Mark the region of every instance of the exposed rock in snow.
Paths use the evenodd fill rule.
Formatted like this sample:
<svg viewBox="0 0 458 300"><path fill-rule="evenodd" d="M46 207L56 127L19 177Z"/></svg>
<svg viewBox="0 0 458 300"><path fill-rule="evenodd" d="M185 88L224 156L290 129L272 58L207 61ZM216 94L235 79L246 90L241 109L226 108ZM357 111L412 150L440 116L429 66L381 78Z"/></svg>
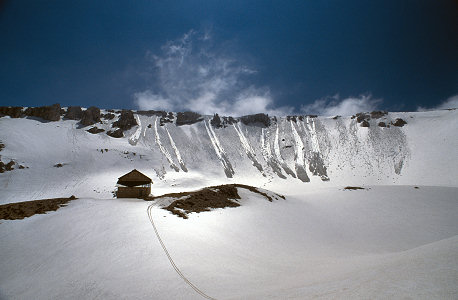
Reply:
<svg viewBox="0 0 458 300"><path fill-rule="evenodd" d="M6 164L4 163L0 160L0 173L4 173L6 171L11 171L15 169L13 168L17 165L15 161L11 160L7 163Z"/></svg>
<svg viewBox="0 0 458 300"><path fill-rule="evenodd" d="M13 118L19 118L24 116L23 107L0 107L0 117L7 116L9 116Z"/></svg>
<svg viewBox="0 0 458 300"><path fill-rule="evenodd" d="M83 113L83 112L80 106L72 106L68 107L66 112L64 116L64 119L77 120L81 120Z"/></svg>
<svg viewBox="0 0 458 300"><path fill-rule="evenodd" d="M61 108L59 104L54 104L50 106L34 107L30 107L25 110L24 114L27 116L41 118L48 121L59 121L60 119L61 112Z"/></svg>
<svg viewBox="0 0 458 300"><path fill-rule="evenodd" d="M389 113L386 111L372 111L370 114L372 119L378 119L383 117L387 115Z"/></svg>
<svg viewBox="0 0 458 300"><path fill-rule="evenodd" d="M202 121L203 119L201 115L197 113L188 111L186 112L179 112L177 113L176 124L178 126L185 125L189 125Z"/></svg>
<svg viewBox="0 0 458 300"><path fill-rule="evenodd" d="M111 130L107 132L107 136L108 135L114 138L120 138L124 137L123 130L121 129L117 129L113 131L111 131Z"/></svg>
<svg viewBox="0 0 458 300"><path fill-rule="evenodd" d="M204 188L196 191L166 194L149 199L162 202L163 199L168 205L163 208L182 218L187 219L190 213L197 213L209 211L213 209L231 207L237 207L241 205L239 200L242 199L238 193L238 189L242 189L261 195L271 202L274 200L285 199L285 197L268 191L259 189L251 186L239 184L230 184L226 185L214 186Z"/></svg>
<svg viewBox="0 0 458 300"><path fill-rule="evenodd" d="M271 121L267 114L260 113L258 114L256 114L243 116L240 118L241 122L245 125L251 125L258 126L269 127L271 123Z"/></svg>
<svg viewBox="0 0 458 300"><path fill-rule="evenodd" d="M112 126L115 127L119 128L124 131L131 129L134 126L138 125L136 120L132 111L128 110L122 110L118 120L113 123Z"/></svg>
<svg viewBox="0 0 458 300"><path fill-rule="evenodd" d="M370 122L369 124L368 120L362 120L361 125L359 126L364 127L370 127Z"/></svg>
<svg viewBox="0 0 458 300"><path fill-rule="evenodd" d="M221 119L217 113L216 112L210 122L210 123L213 127L218 128L222 128L223 126Z"/></svg>
<svg viewBox="0 0 458 300"><path fill-rule="evenodd" d="M94 127L91 128L87 130L86 131L92 134L97 134L105 131L105 130L94 126Z"/></svg>
<svg viewBox="0 0 458 300"><path fill-rule="evenodd" d="M167 116L167 112L163 111L147 110L149 111L139 110L141 111L137 111L136 114L146 116L152 116L165 117Z"/></svg>
<svg viewBox="0 0 458 300"><path fill-rule="evenodd" d="M84 111L83 111L80 123L84 126L87 126L92 125L98 122L100 122L100 109L96 107L92 106L93 107L90 107Z"/></svg>
<svg viewBox="0 0 458 300"><path fill-rule="evenodd" d="M164 126L167 123L173 123L174 117L173 113L171 112L170 112L166 115L161 116L160 121L160 126Z"/></svg>
<svg viewBox="0 0 458 300"><path fill-rule="evenodd" d="M397 118L394 123L392 122L390 123L394 126L398 127L402 127L408 123L404 120L400 118Z"/></svg>
<svg viewBox="0 0 458 300"><path fill-rule="evenodd" d="M102 115L101 117L107 120L111 120L115 118L115 114L111 113L105 113L107 114L102 114Z"/></svg>
<svg viewBox="0 0 458 300"><path fill-rule="evenodd" d="M72 196L68 198L59 198L39 200L12 203L10 204L0 205L0 219L7 220L18 220L30 217L36 214L45 214L50 211L55 211L59 208L65 206L69 201L77 199L75 196Z"/></svg>

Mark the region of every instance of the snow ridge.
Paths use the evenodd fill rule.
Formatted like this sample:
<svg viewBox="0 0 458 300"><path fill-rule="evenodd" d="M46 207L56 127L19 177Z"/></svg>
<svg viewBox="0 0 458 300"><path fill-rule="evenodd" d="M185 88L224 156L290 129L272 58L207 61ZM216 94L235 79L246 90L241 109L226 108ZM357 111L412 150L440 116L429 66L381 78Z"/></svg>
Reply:
<svg viewBox="0 0 458 300"><path fill-rule="evenodd" d="M232 181L266 186L279 183L301 183L315 185L329 185L398 184L458 186L458 162L455 154L458 137L458 111L438 111L424 113L390 113L379 118L368 120L370 127L362 127L355 118L346 117L334 118L315 117L271 118L271 125L238 123L216 129L211 125L209 116L194 124L178 126L173 123L163 123L159 130L160 115L134 114L138 125L126 131L124 138L112 138L105 133L91 134L75 120L63 120L52 122L43 122L37 119L28 119L4 117L0 118L0 139L3 145L0 159L5 166L11 159L25 168L0 172L0 201L12 201L19 196L21 201L36 198L79 195L112 197L116 178L135 168L149 174L157 185L182 187L183 182L189 182L196 188L203 182L214 184L224 184ZM104 119L98 127L108 131L115 120ZM399 117L408 123L402 127L391 125ZM176 172L167 173L169 167ZM379 122L384 122L385 126L378 126ZM62 195L62 190L69 194Z"/></svg>

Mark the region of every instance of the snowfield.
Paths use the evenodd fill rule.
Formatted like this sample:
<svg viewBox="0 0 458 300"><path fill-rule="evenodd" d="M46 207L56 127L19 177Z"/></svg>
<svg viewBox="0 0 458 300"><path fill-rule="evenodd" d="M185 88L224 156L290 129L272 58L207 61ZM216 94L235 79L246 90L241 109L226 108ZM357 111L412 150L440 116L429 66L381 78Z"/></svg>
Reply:
<svg viewBox="0 0 458 300"><path fill-rule="evenodd" d="M174 272L157 240L146 212L148 206L153 205L152 216L163 240L175 262L186 277L208 295L217 299L271 299L352 298L375 299L398 298L429 299L454 299L458 292L456 281L458 277L458 221L457 188L397 186L375 186L367 190L347 191L337 188L323 188L316 190L304 190L299 194L286 195L286 199L269 202L262 197L250 192L240 192L242 206L191 215L187 220L177 217L153 203L131 199L77 199L58 211L21 220L3 222L0 226L0 287L2 299L75 299L80 298L139 299L197 299L201 298Z"/></svg>
<svg viewBox="0 0 458 300"><path fill-rule="evenodd" d="M368 129L349 117L338 118L306 117L294 121L280 118L267 127L233 124L223 128L212 128L209 115L196 124L179 126L169 122L160 127L159 117L135 115L139 125L124 133L124 138L111 138L104 133L90 134L74 120L43 122L37 119L0 118L0 142L4 144L0 159L5 163L11 160L25 168L0 173L0 204L39 199L75 195L80 198L55 211L19 220L0 220L0 299L203 299L175 272L158 240L147 212L149 207L154 224L171 257L186 279L207 295L219 299L458 299L458 111L448 110L418 113L390 113L384 117L386 122L400 118L408 122L404 127L381 128L373 118ZM282 194L285 198L270 202L258 194L239 188L241 206L191 214L188 219L182 219L161 208L168 203L112 198L117 178L135 168L153 179L153 195L194 190L207 186L229 183L247 184ZM109 130L113 121L104 120L98 127ZM346 185L363 186L364 190L343 190Z"/></svg>

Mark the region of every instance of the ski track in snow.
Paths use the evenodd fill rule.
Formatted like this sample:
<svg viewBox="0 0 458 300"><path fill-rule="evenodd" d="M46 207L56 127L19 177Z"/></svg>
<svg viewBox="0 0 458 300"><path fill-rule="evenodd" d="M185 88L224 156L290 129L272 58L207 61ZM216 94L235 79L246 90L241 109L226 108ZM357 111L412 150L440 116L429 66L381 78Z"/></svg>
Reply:
<svg viewBox="0 0 458 300"><path fill-rule="evenodd" d="M155 232L157 238L162 248L173 268L176 272L185 282L187 284L195 291L204 298L216 300L215 298L209 296L202 291L191 282L181 271L176 264L166 247L159 233L152 216L151 209L152 209L154 205L150 205L147 209L147 214Z"/></svg>

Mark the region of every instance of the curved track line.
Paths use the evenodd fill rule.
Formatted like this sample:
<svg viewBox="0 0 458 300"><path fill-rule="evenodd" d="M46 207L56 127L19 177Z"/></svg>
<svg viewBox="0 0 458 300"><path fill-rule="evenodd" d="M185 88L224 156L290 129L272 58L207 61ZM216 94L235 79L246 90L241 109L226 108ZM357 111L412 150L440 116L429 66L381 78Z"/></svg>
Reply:
<svg viewBox="0 0 458 300"><path fill-rule="evenodd" d="M150 205L147 210L148 214L148 216L153 227L158 240L160 243L172 266L179 276L192 288L199 294L203 297L207 299L208 299L217 300L207 295L188 280L179 269L173 260L161 238L153 220L151 212L151 207L152 209L153 205Z"/></svg>

